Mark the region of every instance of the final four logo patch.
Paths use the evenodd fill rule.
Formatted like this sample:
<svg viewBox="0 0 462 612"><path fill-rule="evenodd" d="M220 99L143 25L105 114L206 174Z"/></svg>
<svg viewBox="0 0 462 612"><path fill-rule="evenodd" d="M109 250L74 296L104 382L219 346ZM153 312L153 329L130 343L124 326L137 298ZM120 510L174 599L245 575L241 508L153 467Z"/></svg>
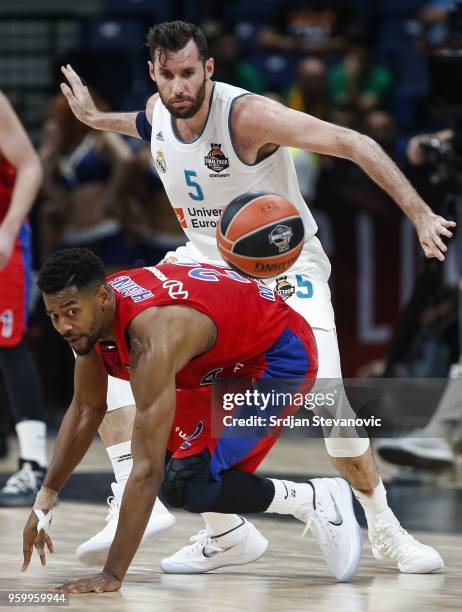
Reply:
<svg viewBox="0 0 462 612"><path fill-rule="evenodd" d="M211 170L218 173L228 168L229 166L229 161L221 149L221 144L211 143L211 149L207 155L204 159L205 165Z"/></svg>

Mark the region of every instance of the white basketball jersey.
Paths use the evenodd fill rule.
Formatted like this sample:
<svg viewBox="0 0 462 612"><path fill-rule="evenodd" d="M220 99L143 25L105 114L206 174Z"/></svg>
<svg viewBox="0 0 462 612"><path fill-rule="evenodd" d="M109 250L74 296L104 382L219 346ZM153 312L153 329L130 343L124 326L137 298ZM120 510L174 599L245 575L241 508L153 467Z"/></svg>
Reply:
<svg viewBox="0 0 462 612"><path fill-rule="evenodd" d="M192 244L209 260L222 262L216 242L216 227L222 211L231 200L244 193L264 191L277 193L285 197L297 207L304 222L305 234L305 244L301 255L290 271L300 271L315 279L326 281L330 273L330 264L316 236L317 225L300 192L293 160L288 148L280 147L270 156L255 164L247 164L240 160L234 148L230 132L230 115L234 100L243 95L250 95L247 91L224 83L214 82L208 119L200 136L190 143L179 140L172 123L172 117L159 98L153 107L151 149L156 168L180 224Z"/></svg>

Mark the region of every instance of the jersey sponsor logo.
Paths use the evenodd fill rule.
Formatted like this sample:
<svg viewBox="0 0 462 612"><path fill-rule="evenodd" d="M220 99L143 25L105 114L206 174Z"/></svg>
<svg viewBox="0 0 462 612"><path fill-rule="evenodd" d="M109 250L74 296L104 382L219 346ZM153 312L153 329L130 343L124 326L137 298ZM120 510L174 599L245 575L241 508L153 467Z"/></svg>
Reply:
<svg viewBox="0 0 462 612"><path fill-rule="evenodd" d="M191 227L195 229L200 228L216 228L220 217L222 212L220 209L199 208L195 207L188 207L187 211L190 217Z"/></svg>
<svg viewBox="0 0 462 612"><path fill-rule="evenodd" d="M189 224L186 218L186 214L184 209L179 207L178 208L174 207L174 211L177 217L178 222L182 228L186 228L191 227L195 229L202 228L216 228L217 226L218 220L222 212L220 209L212 209L204 208L188 207L186 212L189 216Z"/></svg>
<svg viewBox="0 0 462 612"><path fill-rule="evenodd" d="M185 218L185 214L183 208L175 208L174 206L174 211L177 217L177 219L179 223L182 228L186 228L189 226L188 225Z"/></svg>
<svg viewBox="0 0 462 612"><path fill-rule="evenodd" d="M186 289L185 291L183 282L175 279L170 279L162 272L158 268L154 267L145 267L145 269L151 273L162 282L162 287L168 290L169 296L173 299L186 299L189 297L189 293Z"/></svg>
<svg viewBox="0 0 462 612"><path fill-rule="evenodd" d="M273 229L268 236L270 244L275 245L278 249L280 254L281 253L288 250L290 246L290 241L293 236L292 228L288 226L280 224Z"/></svg>
<svg viewBox="0 0 462 612"><path fill-rule="evenodd" d="M205 165L211 170L218 174L229 167L229 161L223 152L221 148L221 144L215 143L211 143L211 148L204 160Z"/></svg>
<svg viewBox="0 0 462 612"><path fill-rule="evenodd" d="M113 289L125 297L129 297L136 303L152 298L154 295L150 290L146 289L141 286L128 276L123 275L111 280L110 283Z"/></svg>
<svg viewBox="0 0 462 612"><path fill-rule="evenodd" d="M165 161L165 156L162 150L158 150L156 153L155 164L156 167L159 172L166 173L167 169L166 160Z"/></svg>
<svg viewBox="0 0 462 612"><path fill-rule="evenodd" d="M172 279L164 282L162 286L168 290L169 296L173 299L186 299L190 296L187 290L185 290L182 282L177 280Z"/></svg>
<svg viewBox="0 0 462 612"><path fill-rule="evenodd" d="M275 292L285 301L291 297L295 292L295 287L287 280L287 276L282 276L276 280Z"/></svg>
<svg viewBox="0 0 462 612"><path fill-rule="evenodd" d="M144 268L152 274L157 278L162 281L166 281L169 280L167 276L157 268L149 266Z"/></svg>
<svg viewBox="0 0 462 612"><path fill-rule="evenodd" d="M156 140L163 141L164 141L164 137L163 136L162 131L159 131L156 136Z"/></svg>

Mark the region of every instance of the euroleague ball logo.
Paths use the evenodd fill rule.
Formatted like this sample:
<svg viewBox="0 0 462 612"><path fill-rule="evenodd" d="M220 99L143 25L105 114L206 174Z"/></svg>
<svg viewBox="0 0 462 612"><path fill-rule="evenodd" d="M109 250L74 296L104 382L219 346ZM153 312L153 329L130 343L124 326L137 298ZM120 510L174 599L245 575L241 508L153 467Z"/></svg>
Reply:
<svg viewBox="0 0 462 612"><path fill-rule="evenodd" d="M288 250L290 246L290 241L293 236L293 232L292 228L286 225L277 225L270 233L268 236L270 244L271 244L277 247L280 254Z"/></svg>
<svg viewBox="0 0 462 612"><path fill-rule="evenodd" d="M205 165L211 170L218 173L228 168L229 166L229 161L221 149L221 144L211 143L211 149L207 155L204 159Z"/></svg>

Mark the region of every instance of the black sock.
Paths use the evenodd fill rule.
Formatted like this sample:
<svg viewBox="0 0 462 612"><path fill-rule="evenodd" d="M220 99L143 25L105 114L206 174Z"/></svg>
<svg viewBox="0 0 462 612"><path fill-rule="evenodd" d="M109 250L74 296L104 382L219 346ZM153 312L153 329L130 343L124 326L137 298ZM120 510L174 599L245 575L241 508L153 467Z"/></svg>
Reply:
<svg viewBox="0 0 462 612"><path fill-rule="evenodd" d="M273 500L275 491L272 481L246 472L235 470L230 470L222 474L222 485L218 494L215 500L207 510L209 512L214 512L234 514L260 513L265 511Z"/></svg>

